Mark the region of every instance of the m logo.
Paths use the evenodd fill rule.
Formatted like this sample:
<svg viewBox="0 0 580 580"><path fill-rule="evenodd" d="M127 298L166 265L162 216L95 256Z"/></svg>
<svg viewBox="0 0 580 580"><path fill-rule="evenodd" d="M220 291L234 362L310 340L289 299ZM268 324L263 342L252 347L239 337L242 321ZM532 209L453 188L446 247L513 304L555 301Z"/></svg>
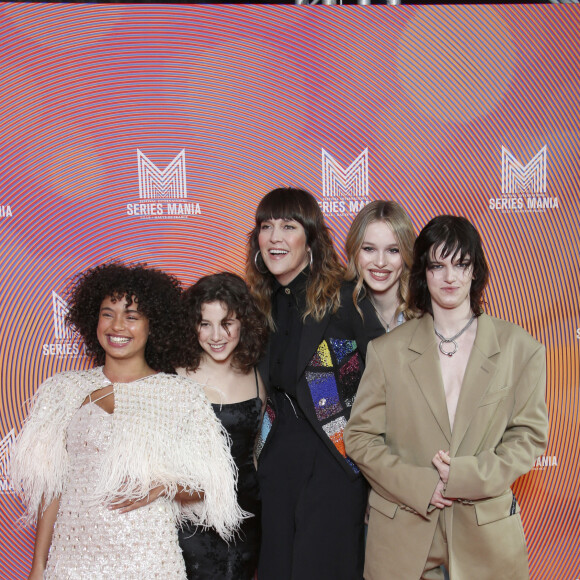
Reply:
<svg viewBox="0 0 580 580"><path fill-rule="evenodd" d="M185 150L181 151L164 170L159 170L157 166L148 159L148 157L139 150L137 150L139 181L139 197L143 199L172 199L187 198L186 174L185 161Z"/></svg>
<svg viewBox="0 0 580 580"><path fill-rule="evenodd" d="M69 310L68 305L65 300L61 298L58 294L53 291L52 294L53 310L54 332L55 338L62 340L70 338L73 336L71 329L66 325L65 320Z"/></svg>
<svg viewBox="0 0 580 580"><path fill-rule="evenodd" d="M545 145L531 160L525 167L505 148L502 146L502 193L516 194L525 193L533 194L546 192L547 147Z"/></svg>
<svg viewBox="0 0 580 580"><path fill-rule="evenodd" d="M322 148L322 167L323 197L333 197L368 198L368 147L345 169L329 154Z"/></svg>
<svg viewBox="0 0 580 580"><path fill-rule="evenodd" d="M9 463L11 450L12 446L15 442L15 433L13 428L0 442L0 479L8 479L9 469Z"/></svg>

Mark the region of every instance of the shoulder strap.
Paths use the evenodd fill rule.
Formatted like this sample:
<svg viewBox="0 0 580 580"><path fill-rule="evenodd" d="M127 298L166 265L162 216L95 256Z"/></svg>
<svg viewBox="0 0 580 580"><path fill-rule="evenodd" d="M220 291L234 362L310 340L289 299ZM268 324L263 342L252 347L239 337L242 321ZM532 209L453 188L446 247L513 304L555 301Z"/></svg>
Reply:
<svg viewBox="0 0 580 580"><path fill-rule="evenodd" d="M254 371L256 386L257 395L258 399L260 397L259 386L257 370L257 369L254 365Z"/></svg>
<svg viewBox="0 0 580 580"><path fill-rule="evenodd" d="M92 399L92 393L89 394L89 403L95 403L109 396L114 393L114 390L111 390L110 392L95 399Z"/></svg>

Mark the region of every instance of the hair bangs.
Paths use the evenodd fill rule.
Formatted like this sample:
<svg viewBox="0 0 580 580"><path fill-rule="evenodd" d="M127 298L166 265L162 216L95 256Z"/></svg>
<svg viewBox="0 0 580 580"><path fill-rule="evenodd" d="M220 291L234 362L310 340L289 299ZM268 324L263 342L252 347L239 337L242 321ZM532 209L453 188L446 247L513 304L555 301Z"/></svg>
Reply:
<svg viewBox="0 0 580 580"><path fill-rule="evenodd" d="M473 313L479 315L483 310L483 296L489 277L489 272L482 245L481 239L475 227L465 217L446 215L442 215L434 218L425 226L417 238L414 248L414 257L410 280L411 305L419 311L432 313L431 299L426 279L426 268L432 265L437 258L445 259L451 256L452 261L467 262L473 269L473 280L470 291L470 302Z"/></svg>
<svg viewBox="0 0 580 580"><path fill-rule="evenodd" d="M443 227L437 232L432 232L435 234L431 249L427 258L427 262L430 266L433 262L433 259L437 259L439 256L444 259L450 257L452 261L465 262L472 264L474 260L475 246L470 238L466 236L460 227ZM460 223L458 226L464 225Z"/></svg>
<svg viewBox="0 0 580 580"><path fill-rule="evenodd" d="M273 219L294 220L304 225L304 217L307 210L302 206L298 195L288 195L287 190L282 188L274 190L268 195L264 197L258 206L256 213L256 224L259 225L265 221Z"/></svg>

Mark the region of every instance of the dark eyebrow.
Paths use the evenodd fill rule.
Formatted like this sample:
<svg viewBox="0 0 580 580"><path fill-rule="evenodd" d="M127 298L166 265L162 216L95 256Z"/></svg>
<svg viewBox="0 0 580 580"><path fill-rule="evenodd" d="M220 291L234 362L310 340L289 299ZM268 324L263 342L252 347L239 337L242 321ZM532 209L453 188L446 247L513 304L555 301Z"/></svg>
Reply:
<svg viewBox="0 0 580 580"><path fill-rule="evenodd" d="M123 311L126 313L135 313L141 315L141 312L137 309L127 308ZM113 308L109 307L101 307L100 310L100 312L107 311L113 312L114 310Z"/></svg>

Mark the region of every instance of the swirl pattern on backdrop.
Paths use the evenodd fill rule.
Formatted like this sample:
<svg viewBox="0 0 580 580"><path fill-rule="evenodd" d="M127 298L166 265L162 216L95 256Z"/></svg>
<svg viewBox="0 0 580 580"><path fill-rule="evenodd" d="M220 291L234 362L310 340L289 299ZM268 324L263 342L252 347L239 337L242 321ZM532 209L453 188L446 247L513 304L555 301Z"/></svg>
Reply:
<svg viewBox="0 0 580 580"><path fill-rule="evenodd" d="M80 270L107 260L143 261L175 273L187 286L201 276L221 269L243 273L246 243L256 205L266 190L282 185L299 185L312 191L320 201L340 251L356 208L370 199L393 198L407 208L418 231L436 213L467 215L481 231L492 272L487 299L489 313L519 323L547 346L551 440L545 456L514 486L523 511L532 579L576 577L579 563L578 473L579 441L579 302L578 235L580 55L563 47L579 46L580 12L544 6L390 7L332 9L186 6L178 5L3 4L0 8L2 35L0 169L0 361L2 404L0 427L0 578L25 579L30 560L33 533L15 525L22 508L6 475L6 456L25 415L25 404L43 379L62 370L87 367L81 345L61 327L68 281ZM337 194L324 189L321 160L323 149L343 171ZM152 163L154 197L142 197L138 150ZM350 164L367 149L368 173L362 181ZM517 191L507 192L503 181L507 174L519 184ZM531 161L537 157L546 174L545 186ZM184 165L172 164L184 150Z"/></svg>

